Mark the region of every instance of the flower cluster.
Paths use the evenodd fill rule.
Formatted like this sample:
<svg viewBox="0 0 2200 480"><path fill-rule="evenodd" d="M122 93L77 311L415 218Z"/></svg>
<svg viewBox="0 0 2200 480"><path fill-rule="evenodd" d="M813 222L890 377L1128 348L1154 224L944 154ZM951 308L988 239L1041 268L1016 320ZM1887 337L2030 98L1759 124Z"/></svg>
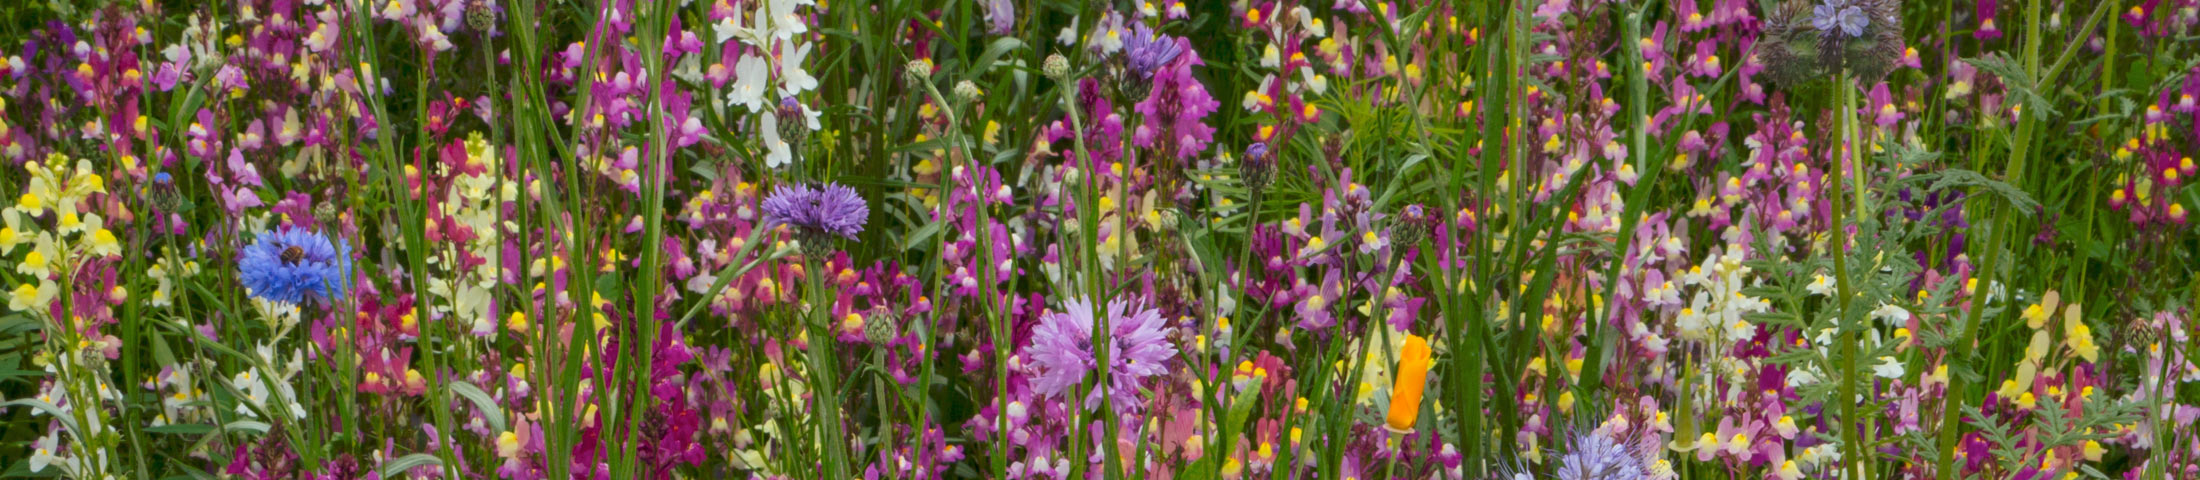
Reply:
<svg viewBox="0 0 2200 480"><path fill-rule="evenodd" d="M0 293L0 379L12 473L69 478L438 479L1467 479L2200 478L2193 291L2200 76L2191 47L2200 0L2109 3L1984 1L1930 8L1892 0L1435 2L1422 0L1104 1L1076 10L1038 2L241 0L10 6L0 83Z"/></svg>

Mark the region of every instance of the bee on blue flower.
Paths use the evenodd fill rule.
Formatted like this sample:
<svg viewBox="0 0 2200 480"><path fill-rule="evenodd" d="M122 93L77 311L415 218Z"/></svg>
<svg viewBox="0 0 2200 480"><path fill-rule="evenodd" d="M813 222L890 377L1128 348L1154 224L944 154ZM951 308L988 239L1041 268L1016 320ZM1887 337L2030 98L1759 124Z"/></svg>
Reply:
<svg viewBox="0 0 2200 480"><path fill-rule="evenodd" d="M282 227L262 234L241 252L239 259L240 279L252 296L275 303L296 305L312 302L327 306L341 299L348 291L351 273L348 242L334 241L324 234L300 228Z"/></svg>

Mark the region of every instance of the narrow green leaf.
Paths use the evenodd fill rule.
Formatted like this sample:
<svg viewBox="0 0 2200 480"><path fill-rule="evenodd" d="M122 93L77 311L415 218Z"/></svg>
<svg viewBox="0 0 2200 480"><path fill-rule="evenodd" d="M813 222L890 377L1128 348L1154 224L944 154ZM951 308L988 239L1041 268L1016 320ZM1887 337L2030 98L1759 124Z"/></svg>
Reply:
<svg viewBox="0 0 2200 480"><path fill-rule="evenodd" d="M443 465L443 460L433 455L422 453L415 453L400 457L384 464L379 470L383 478L396 478L402 473L421 466L438 466Z"/></svg>
<svg viewBox="0 0 2200 480"><path fill-rule="evenodd" d="M468 382L461 381L450 383L449 387L455 392L473 402L483 415L494 432L504 432L508 430L506 416L502 409L491 396L478 387Z"/></svg>

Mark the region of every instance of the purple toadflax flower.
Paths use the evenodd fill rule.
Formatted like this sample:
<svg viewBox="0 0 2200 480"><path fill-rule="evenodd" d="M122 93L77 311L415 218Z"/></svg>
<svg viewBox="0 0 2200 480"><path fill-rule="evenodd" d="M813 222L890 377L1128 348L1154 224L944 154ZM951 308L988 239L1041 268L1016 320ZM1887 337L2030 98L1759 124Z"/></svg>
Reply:
<svg viewBox="0 0 2200 480"><path fill-rule="evenodd" d="M1138 382L1144 378L1165 373L1167 364L1177 353L1177 348L1168 341L1159 310L1116 300L1108 303L1104 312L1112 335L1109 345L1108 394L1119 412L1136 411L1140 406ZM1070 300L1064 304L1064 311L1046 314L1032 333L1032 342L1023 353L1041 369L1032 381L1035 392L1049 396L1069 391L1085 380L1088 372L1099 366L1091 334L1095 324L1094 305L1086 300ZM1101 389L1094 388L1084 401L1087 407L1097 405Z"/></svg>
<svg viewBox="0 0 2200 480"><path fill-rule="evenodd" d="M989 33L996 35L1004 35L1009 33L1013 30L1016 19L1015 5L1009 0L987 0L985 4L986 9L985 16L989 25Z"/></svg>
<svg viewBox="0 0 2200 480"><path fill-rule="evenodd" d="M331 302L342 297L348 289L350 277L349 249L348 242L333 242L324 234L299 228L285 227L259 235L254 243L244 248L239 257L240 280L253 296L275 303L298 304L306 301Z"/></svg>
<svg viewBox="0 0 2200 480"><path fill-rule="evenodd" d="M868 204L853 190L844 186L828 183L816 189L805 185L781 185L761 203L767 228L785 225L792 228L807 254L822 256L829 245L829 236L838 236L852 240L862 231L869 215Z"/></svg>
<svg viewBox="0 0 2200 480"><path fill-rule="evenodd" d="M1163 37L1156 41L1176 45L1171 59L1161 64L1151 76L1150 94L1142 101L1134 105L1134 110L1145 117L1134 133L1134 142L1138 147L1157 148L1162 153L1182 159L1190 159L1203 152L1212 141L1215 128L1204 123L1204 118L1219 108L1220 104L1192 74L1191 67L1204 65L1197 52L1190 49L1188 39ZM1148 49L1159 49L1163 47L1153 46Z"/></svg>

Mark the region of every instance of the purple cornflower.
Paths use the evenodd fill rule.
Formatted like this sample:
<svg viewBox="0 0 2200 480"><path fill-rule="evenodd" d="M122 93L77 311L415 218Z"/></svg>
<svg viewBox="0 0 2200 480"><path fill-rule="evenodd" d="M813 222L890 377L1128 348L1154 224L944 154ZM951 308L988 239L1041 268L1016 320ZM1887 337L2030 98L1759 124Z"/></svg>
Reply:
<svg viewBox="0 0 2200 480"><path fill-rule="evenodd" d="M1127 65L1138 83L1150 82L1156 72L1180 56L1186 49L1178 43L1177 39L1154 31L1142 23L1135 23L1129 35L1123 37L1123 49Z"/></svg>
<svg viewBox="0 0 2200 480"><path fill-rule="evenodd" d="M254 243L244 248L239 257L240 280L252 295L274 303L297 304L304 301L331 302L343 296L350 284L349 242L333 242L324 234L299 228L283 227L260 235Z"/></svg>
<svg viewBox="0 0 2200 480"><path fill-rule="evenodd" d="M1813 7L1812 25L1825 36L1855 38L1860 36L1869 23L1869 19L1860 6L1850 4L1847 0L1829 0Z"/></svg>
<svg viewBox="0 0 2200 480"><path fill-rule="evenodd" d="M853 240L863 229L869 213L866 203L853 189L829 182L818 189L804 185L781 185L763 201L764 225L768 228L785 225L792 227L805 249L821 255L830 234Z"/></svg>
<svg viewBox="0 0 2200 480"><path fill-rule="evenodd" d="M1138 382L1147 377L1166 373L1166 363L1176 355L1177 349L1167 339L1159 310L1116 300L1108 303L1104 312L1112 334L1109 345L1109 381L1106 389L1118 411L1133 411L1140 407ZM1095 320L1093 304L1086 300L1072 300L1065 302L1064 311L1046 314L1032 333L1033 342L1023 352L1041 371L1031 380L1036 393L1049 396L1067 392L1085 380L1087 373L1098 366L1092 336ZM1083 400L1088 408L1097 404L1102 389L1096 388Z"/></svg>

